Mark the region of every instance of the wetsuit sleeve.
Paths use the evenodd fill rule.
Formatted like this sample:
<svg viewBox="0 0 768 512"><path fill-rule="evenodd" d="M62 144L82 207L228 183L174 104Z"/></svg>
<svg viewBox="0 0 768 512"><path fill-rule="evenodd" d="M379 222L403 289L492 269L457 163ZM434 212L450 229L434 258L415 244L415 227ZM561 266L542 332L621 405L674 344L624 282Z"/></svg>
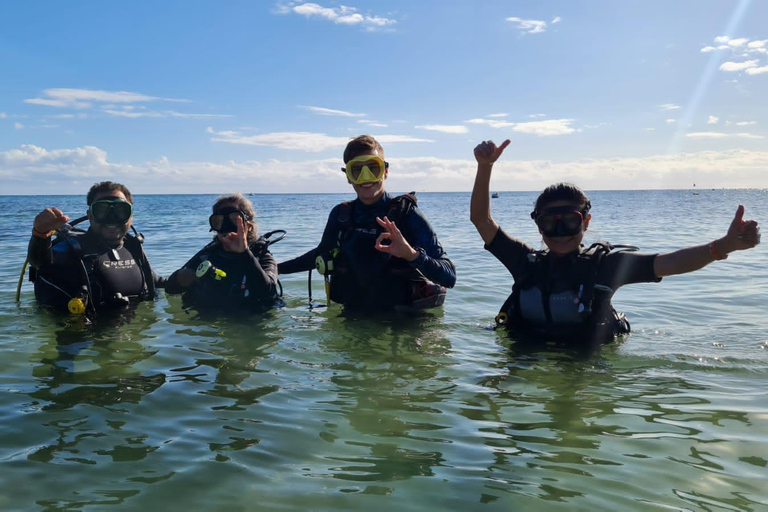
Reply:
<svg viewBox="0 0 768 512"><path fill-rule="evenodd" d="M206 249L202 249L189 260L185 264L182 268L175 271L165 280L164 285L165 292L169 294L180 294L188 289L181 287L178 281L178 274L180 270L188 269L189 270L195 270L199 264L201 255L205 253Z"/></svg>
<svg viewBox="0 0 768 512"><path fill-rule="evenodd" d="M52 241L50 237L46 238L39 238L32 235L28 247L27 259L32 267L39 270L43 265L52 265Z"/></svg>
<svg viewBox="0 0 768 512"><path fill-rule="evenodd" d="M159 275L152 269L151 270L152 277L155 285L156 290L157 289L163 289L165 288L168 281L167 279Z"/></svg>
<svg viewBox="0 0 768 512"><path fill-rule="evenodd" d="M661 278L656 277L654 270L654 261L657 254L646 254L633 252L619 251L606 255L597 279L598 283L607 285L614 291L625 284L629 284L649 282L660 282Z"/></svg>
<svg viewBox="0 0 768 512"><path fill-rule="evenodd" d="M320 244L315 248L296 258L283 262L278 265L279 274L290 274L310 270L315 268L315 262L317 255L330 251L338 245L338 234L340 230L339 220L338 219L340 206L336 205L331 211L323 233Z"/></svg>
<svg viewBox="0 0 768 512"><path fill-rule="evenodd" d="M246 280L251 296L260 300L271 299L277 296L277 268L273 255L267 250L262 250L257 258L252 251L250 246L245 252L241 253L240 257L243 261Z"/></svg>
<svg viewBox="0 0 768 512"><path fill-rule="evenodd" d="M409 228L406 232L406 237L412 239L407 241L417 250L421 249L421 254L410 264L420 271L428 279L445 287L452 288L456 281L456 273L454 265L447 256L427 218L419 208L414 205L411 209L409 215Z"/></svg>
<svg viewBox="0 0 768 512"><path fill-rule="evenodd" d="M526 260L528 254L535 252L535 249L521 241L511 237L500 228L499 229L491 242L483 247L496 257L508 270L512 275L514 279L517 279L520 270L524 267Z"/></svg>

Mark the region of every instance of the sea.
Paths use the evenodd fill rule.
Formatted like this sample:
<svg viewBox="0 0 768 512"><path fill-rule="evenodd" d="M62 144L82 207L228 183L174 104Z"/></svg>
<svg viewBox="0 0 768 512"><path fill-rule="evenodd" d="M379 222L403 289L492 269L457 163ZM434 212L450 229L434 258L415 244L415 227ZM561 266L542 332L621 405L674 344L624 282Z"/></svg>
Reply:
<svg viewBox="0 0 768 512"><path fill-rule="evenodd" d="M633 334L589 354L542 344L522 344L489 327L513 284L510 274L485 248L469 219L469 193L418 193L419 202L458 272L443 308L426 314L349 318L326 299L323 281L316 273L281 276L285 306L254 316L214 316L183 308L180 297L163 295L122 315L106 316L87 326L80 317L54 314L37 306L31 283L21 274L34 215L55 205L74 218L86 213L85 196L0 196L0 455L0 510L91 511L116 510L255 511L592 510L768 511L768 254L765 243L696 272L621 288L613 305L629 317ZM637 245L643 253L665 253L724 236L739 204L746 205L746 217L768 223L768 190L590 191L593 218L585 240ZM211 240L207 219L216 195L137 195L133 219L155 271L168 276ZM285 195L247 194L256 207L260 232L283 229L288 235L270 248L279 262L300 255L318 244L332 206L353 197L349 194ZM491 202L494 218L508 233L538 247L542 240L529 216L537 193L501 191Z"/></svg>

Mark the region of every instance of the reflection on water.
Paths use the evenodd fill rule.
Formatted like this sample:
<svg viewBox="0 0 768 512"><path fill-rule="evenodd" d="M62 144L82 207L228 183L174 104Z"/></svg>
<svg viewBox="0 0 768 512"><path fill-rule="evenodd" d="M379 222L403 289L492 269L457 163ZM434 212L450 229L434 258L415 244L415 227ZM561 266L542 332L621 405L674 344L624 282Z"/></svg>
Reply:
<svg viewBox="0 0 768 512"><path fill-rule="evenodd" d="M619 290L614 301L631 319L634 331L630 338L590 353L513 342L502 333L485 329L510 291L511 280L501 265L485 252L467 217L469 194L423 194L419 199L457 268L458 280L441 313L373 319L343 317L338 307L308 309L306 275L283 276L286 307L252 317L211 317L183 308L178 296L140 304L128 317L102 318L91 327L38 309L26 284L18 306L13 299L18 271L0 273L0 433L0 510L103 510L116 507L132 510L768 510L766 491L768 413L765 304L768 299L768 253L739 254L695 274ZM593 193L592 235L618 243L634 243L646 251L668 250L715 237L734 212L715 205L743 202L758 220L768 218L766 191L702 191L695 199L678 191ZM136 221L147 237L146 250L155 268L167 276L211 237L205 228L211 196L138 196ZM289 237L272 248L278 261L301 253L316 244L328 210L347 196L254 196L262 229L287 228ZM535 194L507 192L493 202L494 214L507 230L537 245L535 229L527 218ZM0 198L0 220L24 226L51 198ZM27 240L25 235L0 234L0 251L20 268ZM67 211L79 208L83 198L57 198ZM324 303L322 280L314 279L313 298Z"/></svg>

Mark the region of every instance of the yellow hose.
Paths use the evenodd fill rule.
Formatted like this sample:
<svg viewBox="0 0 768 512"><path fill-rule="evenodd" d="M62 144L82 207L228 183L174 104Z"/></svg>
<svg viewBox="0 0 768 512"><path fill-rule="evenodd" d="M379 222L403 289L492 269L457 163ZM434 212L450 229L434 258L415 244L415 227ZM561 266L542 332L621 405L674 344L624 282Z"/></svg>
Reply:
<svg viewBox="0 0 768 512"><path fill-rule="evenodd" d="M19 278L16 294L16 300L17 304L20 300L20 297L21 289L25 274L29 263L29 259L25 259L24 265L23 265L20 277Z"/></svg>

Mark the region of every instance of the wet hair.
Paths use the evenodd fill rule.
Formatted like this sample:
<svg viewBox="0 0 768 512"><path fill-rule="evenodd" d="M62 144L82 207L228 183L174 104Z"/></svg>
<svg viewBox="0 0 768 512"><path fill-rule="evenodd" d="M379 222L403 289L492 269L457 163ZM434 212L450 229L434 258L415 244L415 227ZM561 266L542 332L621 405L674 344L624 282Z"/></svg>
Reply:
<svg viewBox="0 0 768 512"><path fill-rule="evenodd" d="M258 240L258 226L255 220L255 211L252 202L240 193L236 193L228 195L219 196L213 205L212 210L213 214L225 204L230 204L246 215L246 223L253 229L249 230L247 238L249 243Z"/></svg>
<svg viewBox="0 0 768 512"><path fill-rule="evenodd" d="M536 201L534 209L534 213L540 211L549 204L560 201L572 202L581 206L583 211L588 212L591 208L591 203L584 191L574 184L561 182L549 186L541 192Z"/></svg>
<svg viewBox="0 0 768 512"><path fill-rule="evenodd" d="M361 135L352 139L347 145L344 152L343 157L345 164L354 158L363 154L375 151L380 158L384 159L384 150L380 143L371 135Z"/></svg>
<svg viewBox="0 0 768 512"><path fill-rule="evenodd" d="M90 189L87 195L87 205L90 206L94 201L96 196L104 192L115 192L117 191L122 192L128 202L133 204L133 200L132 195L128 188L124 185L119 183L108 181L102 181L104 182L95 183Z"/></svg>

